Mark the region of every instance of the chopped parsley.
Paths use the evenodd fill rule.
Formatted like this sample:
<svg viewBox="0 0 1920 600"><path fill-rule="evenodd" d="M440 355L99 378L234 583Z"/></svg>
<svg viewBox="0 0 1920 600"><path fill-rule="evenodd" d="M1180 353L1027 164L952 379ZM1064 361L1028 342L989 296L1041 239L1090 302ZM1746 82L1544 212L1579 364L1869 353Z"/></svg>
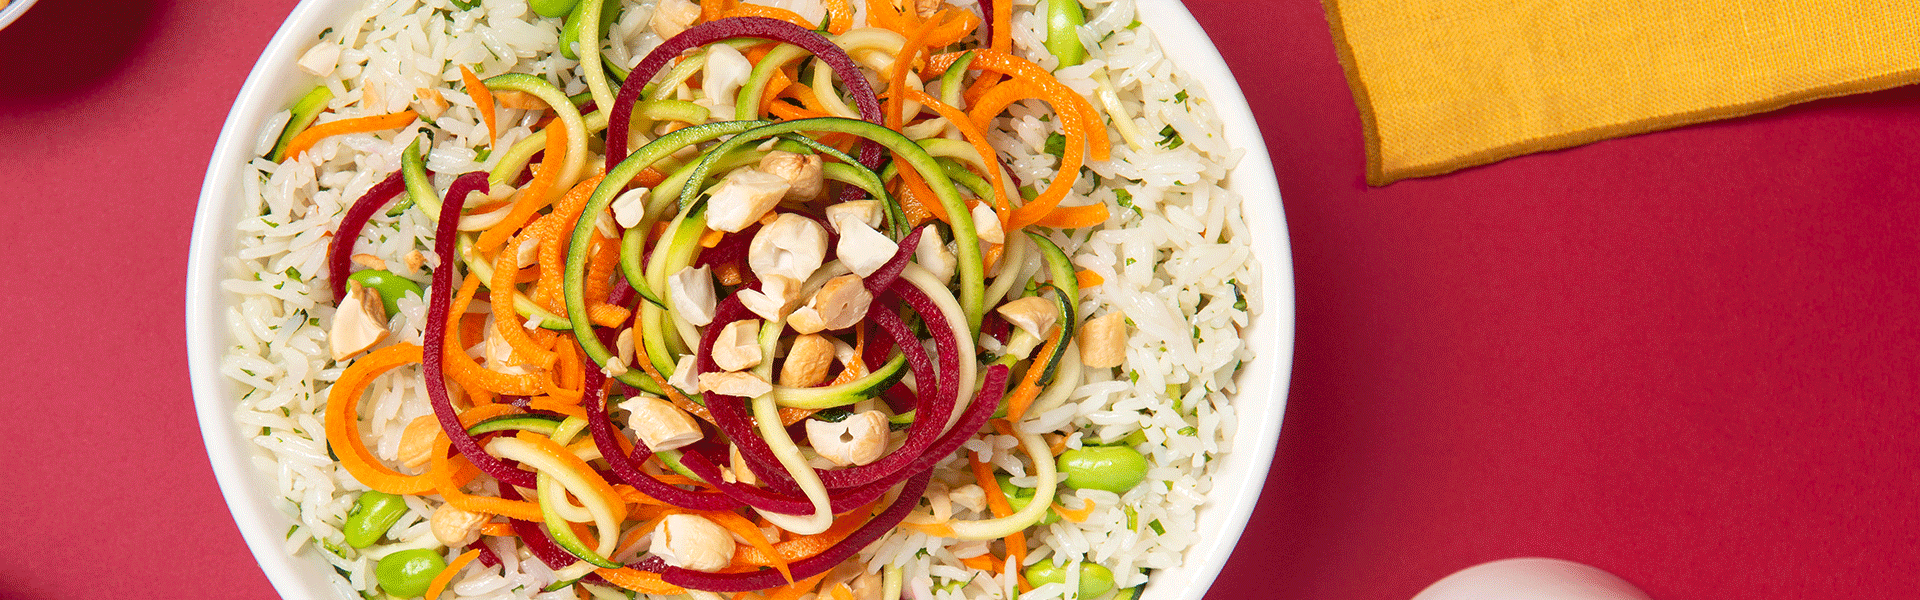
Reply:
<svg viewBox="0 0 1920 600"><path fill-rule="evenodd" d="M1176 149L1184 144L1184 140L1171 124L1160 130L1161 139L1157 144L1165 149L1170 150Z"/></svg>

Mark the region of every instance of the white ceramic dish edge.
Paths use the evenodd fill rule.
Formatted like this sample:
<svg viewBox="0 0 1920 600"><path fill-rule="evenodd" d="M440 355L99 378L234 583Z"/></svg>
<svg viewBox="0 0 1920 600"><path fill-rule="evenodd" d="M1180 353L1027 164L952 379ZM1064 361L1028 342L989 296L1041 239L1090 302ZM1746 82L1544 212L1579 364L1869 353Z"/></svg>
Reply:
<svg viewBox="0 0 1920 600"><path fill-rule="evenodd" d="M37 0L15 0L2 9L0 9L0 29L3 29L12 23L26 12Z"/></svg>
<svg viewBox="0 0 1920 600"><path fill-rule="evenodd" d="M230 419L239 386L218 373L227 338L221 260L235 247L234 226L239 220L240 175L265 118L295 101L298 81L312 79L290 67L308 41L349 14L357 0L302 0L273 37L241 89L216 144L202 191L191 243L187 281L187 336L190 374L200 426L222 493L248 546L281 596L290 600L335 599L332 569L313 556L287 556L280 535L291 522L272 505L272 482L252 464L253 449ZM1201 530L1222 532L1189 548L1184 566L1155 572L1145 600L1197 600L1203 597L1236 545L1262 490L1278 438L1292 362L1295 311L1290 252L1286 236L1256 236L1251 245L1260 264L1262 312L1244 334L1254 346L1255 358L1243 367L1237 404L1239 423L1231 452L1221 459L1209 508L1199 517ZM1223 122L1231 145L1246 151L1228 184L1247 200L1243 213L1256 231L1286 231L1278 189L1258 126L1227 65L1191 14L1173 0L1141 0L1139 11L1176 63L1203 83Z"/></svg>

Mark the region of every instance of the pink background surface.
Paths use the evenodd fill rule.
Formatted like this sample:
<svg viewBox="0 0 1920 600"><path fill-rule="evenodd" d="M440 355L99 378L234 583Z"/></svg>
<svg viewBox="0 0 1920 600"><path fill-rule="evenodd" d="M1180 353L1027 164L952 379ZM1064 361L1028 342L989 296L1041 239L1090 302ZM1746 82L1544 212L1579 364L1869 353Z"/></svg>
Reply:
<svg viewBox="0 0 1920 600"><path fill-rule="evenodd" d="M1487 560L1536 554L1585 562L1618 574L1659 598L1875 598L1920 596L1920 464L1920 342L1920 185L1920 90L1902 89L1524 158L1439 178L1365 188L1360 127L1317 1L1191 2L1240 78L1262 125L1285 199L1298 278L1298 356L1278 459L1253 524L1210 598L1405 599L1444 574ZM0 181L6 189L0 243L10 267L0 271L0 385L11 415L0 427L0 468L14 483L0 517L0 597L27 600L136 597L265 598L274 595L222 505L194 421L184 350L182 285L191 217L212 143L247 72L293 0L128 1L93 3L46 0L0 35Z"/></svg>

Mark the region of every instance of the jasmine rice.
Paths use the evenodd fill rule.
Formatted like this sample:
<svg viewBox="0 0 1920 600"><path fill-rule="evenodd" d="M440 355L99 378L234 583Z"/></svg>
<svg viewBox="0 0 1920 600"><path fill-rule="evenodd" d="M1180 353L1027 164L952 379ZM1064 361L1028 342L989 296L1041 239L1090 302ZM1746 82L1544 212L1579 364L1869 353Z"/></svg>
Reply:
<svg viewBox="0 0 1920 600"><path fill-rule="evenodd" d="M1041 436L1064 450L1125 445L1146 457L1145 480L1121 493L1065 485L1066 473L1056 475L1058 507L1082 519L1060 519L1025 529L1025 563L985 572L968 562L1010 554L1003 541L963 541L931 534L939 524L995 517L968 459L972 456L1026 491L1043 487L1019 437L987 429L935 467L923 497L900 526L866 547L801 598L828 598L831 584L845 582L864 598L1014 598L1019 570L1043 563L1057 563L1063 576L1017 595L1025 600L1077 597L1082 562L1109 570L1114 598L1150 581L1154 570L1180 566L1185 549L1196 544L1196 512L1206 504L1217 459L1233 447L1235 372L1251 356L1239 333L1263 306L1240 198L1223 185L1242 153L1229 146L1204 90L1169 62L1149 28L1137 23L1132 0L1085 0L1084 62L1066 68L1048 51L1045 2L1013 1L1012 48L1095 105L1113 140L1110 160L1089 163L1063 206L1106 205L1111 216L1098 226L1046 231L1090 284L1075 308L1081 318L1125 315L1124 363L1115 369L1083 366L1078 344L1065 344L1060 374L1081 383L1040 397L1011 433ZM320 123L410 110L439 114L404 128L328 136L283 162L254 158L243 189L256 214L236 225L242 236L222 287L239 299L226 316L234 342L220 371L248 389L234 415L258 449L253 462L280 483L277 507L291 519L285 552L319 556L335 567L340 598L380 598L377 563L395 553L429 549L450 560L466 548L449 548L435 535L432 517L444 500L433 495L402 495L406 509L380 542L361 549L348 545L343 527L367 487L339 463L326 438L326 399L352 361L333 361L329 338L338 310L327 280L329 244L349 206L398 169L416 139L430 146L423 163L444 191L458 174L495 168L507 148L540 134L544 110L499 102L493 142L475 98L463 92L461 66L483 74L528 73L570 95L592 93L580 63L559 53L562 20L538 16L524 1L371 0L312 44L295 64L331 93ZM468 564L452 577L441 598L576 598L574 590L541 591L572 574L555 572L512 536L479 537L499 565ZM435 414L418 364L378 377L365 391L357 425L372 454L391 468L401 465L406 427ZM1015 102L985 135L1013 179L1044 190L1063 160L1048 144L1060 129L1054 108L1037 100ZM435 222L422 209L376 214L361 232L355 252L398 276L421 282L445 266L434 252ZM655 12L685 8L670 0L664 8L652 2L626 3L605 34L602 59L619 70L631 69L662 41ZM430 293L397 295L379 348L426 343ZM1048 265L1034 246L1011 234L998 275L1044 276ZM817 0L763 1L818 23L830 16ZM256 155L272 153L287 119L260 134ZM1008 350L1002 340L984 335L966 342L988 355ZM615 586L584 585L593 597L628 597ZM650 545L640 542L620 560L633 564ZM493 313L484 300L466 306L469 314ZM486 343L472 343L468 356L487 357ZM489 479L469 492L499 494ZM866 7L856 2L855 23L868 23ZM923 84L938 97L938 79ZM693 597L736 597L695 591Z"/></svg>

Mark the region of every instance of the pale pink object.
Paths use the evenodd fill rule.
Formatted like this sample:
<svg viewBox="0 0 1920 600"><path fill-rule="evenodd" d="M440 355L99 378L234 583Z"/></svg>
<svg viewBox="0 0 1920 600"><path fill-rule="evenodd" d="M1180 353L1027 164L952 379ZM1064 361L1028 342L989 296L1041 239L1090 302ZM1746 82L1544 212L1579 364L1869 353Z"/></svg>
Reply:
<svg viewBox="0 0 1920 600"><path fill-rule="evenodd" d="M1513 558L1485 563L1459 571L1438 581L1416 595L1412 600L1651 600L1649 596L1631 584L1611 574L1589 566L1562 560L1543 558Z"/></svg>

